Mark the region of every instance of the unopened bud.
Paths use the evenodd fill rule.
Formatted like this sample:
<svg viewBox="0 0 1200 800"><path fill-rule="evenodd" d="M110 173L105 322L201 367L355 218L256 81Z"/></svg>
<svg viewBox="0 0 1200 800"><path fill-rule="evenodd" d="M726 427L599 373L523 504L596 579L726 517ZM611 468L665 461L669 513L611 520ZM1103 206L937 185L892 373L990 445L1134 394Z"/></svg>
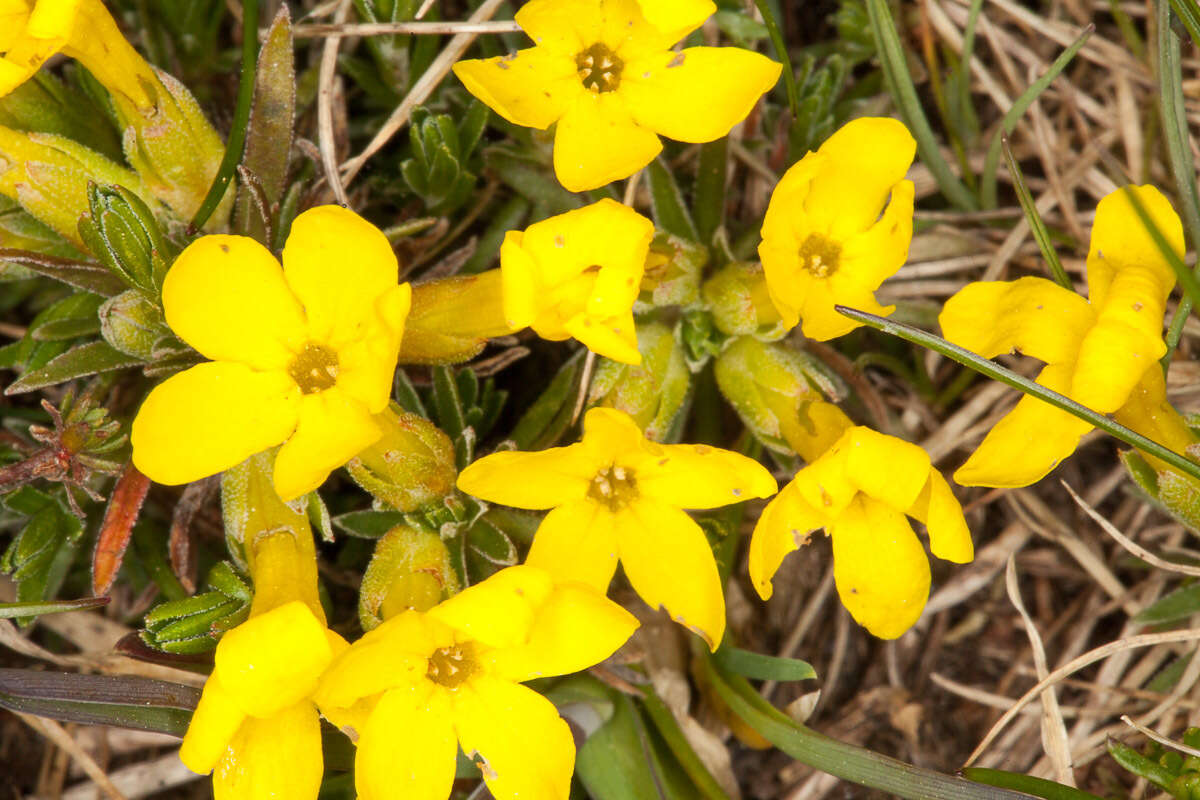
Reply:
<svg viewBox="0 0 1200 800"><path fill-rule="evenodd" d="M647 256L641 287L638 311L648 307L680 306L687 307L696 305L700 299L700 277L708 259L708 249L703 246L660 231L656 233Z"/></svg>
<svg viewBox="0 0 1200 800"><path fill-rule="evenodd" d="M657 321L637 325L638 348L643 360L639 366L601 359L596 369L589 394L589 403L617 409L628 413L651 440L664 442L681 417L690 393L691 376L683 352L670 327Z"/></svg>
<svg viewBox="0 0 1200 800"><path fill-rule="evenodd" d="M139 289L156 298L175 254L163 235L150 207L133 192L121 186L93 185L88 187L89 215L78 221L78 235L107 268L133 288Z"/></svg>
<svg viewBox="0 0 1200 800"><path fill-rule="evenodd" d="M408 609L425 611L459 591L461 582L451 563L448 549L438 535L425 529L401 525L392 529L377 542L374 554L363 576L359 599L359 618L364 631L369 631L384 621Z"/></svg>
<svg viewBox="0 0 1200 800"><path fill-rule="evenodd" d="M470 276L459 276L413 285L411 309L407 318L399 356L399 363L428 364L452 364L466 361L482 351L490 338L506 335L515 331L505 320L500 270L496 269Z"/></svg>
<svg viewBox="0 0 1200 800"><path fill-rule="evenodd" d="M763 270L760 264L744 262L733 262L718 271L703 284L702 292L719 330L728 335L755 336L769 340L780 339L787 330L770 298Z"/></svg>
<svg viewBox="0 0 1200 800"><path fill-rule="evenodd" d="M98 310L103 339L118 350L148 362L154 359L159 344L165 337L173 341L173 335L166 324L161 309L140 290L130 289L105 301Z"/></svg>
<svg viewBox="0 0 1200 800"><path fill-rule="evenodd" d="M720 392L728 399L744 422L765 445L779 452L797 454L810 464L854 424L837 406L825 401L818 387L831 395L838 384L807 354L777 343L765 343L753 337L746 336L734 340L716 360L714 372Z"/></svg>
<svg viewBox="0 0 1200 800"><path fill-rule="evenodd" d="M448 436L425 418L403 411L393 403L390 408L373 417L384 433L379 440L359 453L346 464L347 471L358 484L381 502L399 511L412 511L441 499L451 492L457 475L454 447Z"/></svg>

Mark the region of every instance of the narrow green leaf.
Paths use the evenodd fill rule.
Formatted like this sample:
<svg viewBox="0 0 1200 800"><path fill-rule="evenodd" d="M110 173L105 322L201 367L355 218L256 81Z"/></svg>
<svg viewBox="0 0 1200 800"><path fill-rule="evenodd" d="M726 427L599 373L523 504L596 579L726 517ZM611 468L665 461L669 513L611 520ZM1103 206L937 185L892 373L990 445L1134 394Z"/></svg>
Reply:
<svg viewBox="0 0 1200 800"><path fill-rule="evenodd" d="M1045 224L1037 210L1035 202L1025 182L1023 174L1008 145L1007 137L1001 138L1004 157L1012 178L1015 191L1033 236L1039 247L1055 281L1065 289L1074 292L1074 287L1058 256Z"/></svg>
<svg viewBox="0 0 1200 800"><path fill-rule="evenodd" d="M963 210L974 210L978 203L960 179L953 173L943 156L917 94L906 60L905 52L900 40L886 0L866 0L866 5L880 62L889 91L901 114L916 140L920 158L930 170L943 194L953 204Z"/></svg>
<svg viewBox="0 0 1200 800"><path fill-rule="evenodd" d="M732 800L720 786L691 746L671 711L652 689L643 689L642 708L683 769L699 791L700 796L709 800Z"/></svg>
<svg viewBox="0 0 1200 800"><path fill-rule="evenodd" d="M1149 759L1127 745L1110 737L1107 742L1107 748L1110 754L1117 763L1125 769L1149 781L1165 791L1177 777L1157 762Z"/></svg>
<svg viewBox="0 0 1200 800"><path fill-rule="evenodd" d="M694 197L695 222L700 242L710 242L714 233L724 223L726 195L727 140L723 137L715 141L701 145Z"/></svg>
<svg viewBox="0 0 1200 800"><path fill-rule="evenodd" d="M534 450L552 446L570 425L572 407L582 368L582 350L563 365L545 390L525 411L518 421L510 436L520 450Z"/></svg>
<svg viewBox="0 0 1200 800"><path fill-rule="evenodd" d="M1200 47L1200 7L1192 0L1170 0L1170 5L1179 17L1196 45Z"/></svg>
<svg viewBox="0 0 1200 800"><path fill-rule="evenodd" d="M118 294L127 288L126 284L118 277L105 268L92 263L11 248L0 248L0 261L16 264L39 274L62 282L75 288L107 297Z"/></svg>
<svg viewBox="0 0 1200 800"><path fill-rule="evenodd" d="M119 351L102 340L81 345L55 358L43 367L27 372L5 389L4 395L13 395L91 375L141 365L142 361Z"/></svg>
<svg viewBox="0 0 1200 800"><path fill-rule="evenodd" d="M1200 464L1193 461L1159 444L1064 396L1052 391L989 360L934 335L905 324L895 322L864 312L842 306L834 306L839 313L883 332L933 350L988 377L1002 382L1027 394L1038 398L1087 422L1125 443L1154 456L1193 478L1200 479Z"/></svg>
<svg viewBox="0 0 1200 800"><path fill-rule="evenodd" d="M1188 617L1200 611L1200 583L1194 583L1175 590L1157 601L1137 614L1133 621L1140 624L1151 625L1159 625L1174 622Z"/></svg>
<svg viewBox="0 0 1200 800"><path fill-rule="evenodd" d="M788 103L793 119L798 119L800 115L800 97L794 71L781 30L769 3L765 0L755 0L755 4L763 19L777 57L783 66L782 72L785 85Z"/></svg>
<svg viewBox="0 0 1200 800"><path fill-rule="evenodd" d="M91 597L75 600L71 600L40 602L21 602L0 604L0 618L6 619L22 617L31 618L42 615L101 607L108 604L111 598L107 597Z"/></svg>
<svg viewBox="0 0 1200 800"><path fill-rule="evenodd" d="M405 522L405 516L402 512L386 511L373 511L368 510L350 512L332 517L332 524L337 528L352 536L369 539L377 539L381 537L394 527Z"/></svg>
<svg viewBox="0 0 1200 800"><path fill-rule="evenodd" d="M193 687L140 677L91 675L46 672L5 668L0 670L0 707L63 721L112 726L164 733L183 737L201 692Z"/></svg>
<svg viewBox="0 0 1200 800"><path fill-rule="evenodd" d="M646 168L646 174L649 183L653 216L658 227L668 232L692 241L699 241L699 235L674 177L660 157L651 162Z"/></svg>
<svg viewBox="0 0 1200 800"><path fill-rule="evenodd" d="M1022 774L993 769L972 767L963 770L963 776L972 781L998 787L1011 789L1048 800L1103 800L1097 796L1079 789L1048 780Z"/></svg>
<svg viewBox="0 0 1200 800"><path fill-rule="evenodd" d="M980 190L982 207L989 209L995 208L997 203L997 174L1001 153L1002 138L1012 133L1018 120L1030 106L1070 62L1094 32L1094 25L1089 25L1074 42L1061 53L1042 76L1032 83L1015 101L1002 120L1001 129L997 131L990 145L985 159ZM873 3L882 3L884 0L867 0Z"/></svg>
<svg viewBox="0 0 1200 800"><path fill-rule="evenodd" d="M712 656L722 668L751 679L779 681L796 681L816 678L817 674L811 665L803 660L771 656L731 647L722 647Z"/></svg>

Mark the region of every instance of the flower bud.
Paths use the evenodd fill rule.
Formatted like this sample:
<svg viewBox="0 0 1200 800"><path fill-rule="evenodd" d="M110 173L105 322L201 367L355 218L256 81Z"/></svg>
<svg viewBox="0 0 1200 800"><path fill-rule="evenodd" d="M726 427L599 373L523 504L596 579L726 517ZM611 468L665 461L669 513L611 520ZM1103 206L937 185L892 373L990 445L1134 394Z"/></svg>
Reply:
<svg viewBox="0 0 1200 800"><path fill-rule="evenodd" d="M15 200L32 216L50 227L79 247L87 247L78 229L80 220L91 212L88 186L93 183L123 185L133 194L143 197L151 197L148 190L135 174L80 144L53 134L24 133L0 126L0 193Z"/></svg>
<svg viewBox="0 0 1200 800"><path fill-rule="evenodd" d="M176 340L167 326L160 307L142 292L135 289L130 289L105 301L97 311L104 340L118 350L148 362L154 360L159 351L157 346L166 336L170 342Z"/></svg>
<svg viewBox="0 0 1200 800"><path fill-rule="evenodd" d="M152 297L157 297L163 280L175 253L168 245L150 208L136 194L121 186L92 184L88 188L89 215L78 220L78 233L91 252L97 256L107 268L133 288L141 289Z"/></svg>
<svg viewBox="0 0 1200 800"><path fill-rule="evenodd" d="M248 616L252 594L249 586L238 576L227 562L219 562L210 572L207 580L210 590L194 596L158 604L146 614L141 638L147 645L166 652L181 654L191 654L209 651L215 647L221 633L243 622Z"/></svg>
<svg viewBox="0 0 1200 800"><path fill-rule="evenodd" d="M635 311L640 313L649 307L682 306L686 307L696 305L700 299L700 277L708 259L708 248L659 230L652 241L647 257L640 288L641 292Z"/></svg>
<svg viewBox="0 0 1200 800"><path fill-rule="evenodd" d="M407 319L399 357L401 363L426 364L454 364L468 360L483 350L489 338L506 335L515 331L505 320L500 270L494 269L475 275L433 280L412 286L412 303Z"/></svg>
<svg viewBox="0 0 1200 800"><path fill-rule="evenodd" d="M461 590L459 578L452 566L448 549L437 534L422 528L400 525L393 528L378 541L372 558L363 576L359 599L359 618L364 631L369 631L388 619L408 609L425 611Z"/></svg>
<svg viewBox="0 0 1200 800"><path fill-rule="evenodd" d="M617 409L629 414L651 440L664 441L677 423L681 421L690 392L691 376L681 348L671 329L660 321L638 324L637 332L638 348L643 360L640 365L629 365L602 358L598 363L589 392L589 403Z"/></svg>
<svg viewBox="0 0 1200 800"><path fill-rule="evenodd" d="M781 453L796 453L810 464L854 424L838 407L824 400L820 389L831 396L838 387L832 377L822 371L817 362L806 354L777 343L765 343L746 335L734 340L716 360L715 375L720 391L728 399L744 422L766 446Z"/></svg>
<svg viewBox="0 0 1200 800"><path fill-rule="evenodd" d="M448 436L425 418L403 411L393 403L390 408L375 416L374 420L383 431L381 438L358 454L346 464L347 471L358 484L381 502L399 511L412 511L441 499L451 492L457 475L454 448Z"/></svg>
<svg viewBox="0 0 1200 800"><path fill-rule="evenodd" d="M702 293L719 330L728 335L755 336L769 340L780 339L787 330L770 298L764 273L760 264L745 262L732 262L707 279L702 287Z"/></svg>

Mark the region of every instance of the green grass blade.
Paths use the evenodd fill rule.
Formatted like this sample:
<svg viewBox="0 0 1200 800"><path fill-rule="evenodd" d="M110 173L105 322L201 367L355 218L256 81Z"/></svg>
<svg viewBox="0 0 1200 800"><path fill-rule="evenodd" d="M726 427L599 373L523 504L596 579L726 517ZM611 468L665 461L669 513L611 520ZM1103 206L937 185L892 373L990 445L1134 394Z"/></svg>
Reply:
<svg viewBox="0 0 1200 800"><path fill-rule="evenodd" d="M1040 249L1054 279L1059 285L1073 292L1074 287L1061 262L1051 241L1045 224L1037 210L1035 202L1025 182L1023 174L1008 145L1007 136L1001 139L1004 157L1012 178L1014 187L1021 207L1030 226L1031 232Z"/></svg>
<svg viewBox="0 0 1200 800"><path fill-rule="evenodd" d="M1200 7L1192 0L1170 0L1170 4L1180 19L1195 43L1200 47Z"/></svg>
<svg viewBox="0 0 1200 800"><path fill-rule="evenodd" d="M783 66L782 72L790 111L794 120L800 118L800 99L794 71L781 30L769 3L765 0L755 0L755 5L762 16L777 57Z"/></svg>
<svg viewBox="0 0 1200 800"><path fill-rule="evenodd" d="M995 208L997 204L997 174L1001 153L1002 138L1013 132L1017 121L1029 107L1070 62L1094 32L1094 25L1089 25L1073 43L1060 54L1043 75L1015 100L1012 106L1003 118L1001 128L991 142L985 161L981 183L981 205L987 209Z"/></svg>
<svg viewBox="0 0 1200 800"><path fill-rule="evenodd" d="M76 600L31 602L17 602L0 604L0 619L24 617L33 617L41 615L96 608L106 605L110 602L110 597L89 597Z"/></svg>
<svg viewBox="0 0 1200 800"><path fill-rule="evenodd" d="M1048 800L1102 800L1097 796L1079 789L1044 779L1007 771L984 768L967 768L962 771L965 779L993 786L1011 789Z"/></svg>
<svg viewBox="0 0 1200 800"><path fill-rule="evenodd" d="M891 321L875 315L842 306L834 306L837 311L847 317L881 331L935 351L986 376L1040 399L1089 423L1125 443L1159 459L1193 478L1200 479L1200 464L1193 461L1159 444L1064 396L1050 390L993 362L937 336L905 324Z"/></svg>
<svg viewBox="0 0 1200 800"><path fill-rule="evenodd" d="M963 183L953 172L944 158L919 100L892 17L885 0L867 0L866 6L883 73L891 95L901 114L916 140L920 157L932 173L942 192L952 204L964 210L974 210L977 206L976 200Z"/></svg>

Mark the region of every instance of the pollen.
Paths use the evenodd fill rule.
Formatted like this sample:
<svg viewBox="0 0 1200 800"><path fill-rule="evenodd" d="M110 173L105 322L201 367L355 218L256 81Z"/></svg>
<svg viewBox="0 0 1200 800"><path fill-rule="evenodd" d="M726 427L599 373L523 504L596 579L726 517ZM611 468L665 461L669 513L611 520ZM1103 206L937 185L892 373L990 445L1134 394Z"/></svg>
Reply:
<svg viewBox="0 0 1200 800"><path fill-rule="evenodd" d="M479 665L473 647L468 643L463 643L437 649L429 658L426 676L430 681L450 689L457 689L479 671Z"/></svg>
<svg viewBox="0 0 1200 800"><path fill-rule="evenodd" d="M601 93L614 91L619 86L624 63L606 44L596 42L576 56L576 64L579 76L585 88L593 92Z"/></svg>
<svg viewBox="0 0 1200 800"><path fill-rule="evenodd" d="M588 490L588 497L615 512L623 509L638 497L636 481L633 469L614 465L597 473L592 480Z"/></svg>
<svg viewBox="0 0 1200 800"><path fill-rule="evenodd" d="M808 236L800 246L799 251L800 266L818 278L827 278L837 271L839 264L842 247L840 243L820 234L814 233Z"/></svg>
<svg viewBox="0 0 1200 800"><path fill-rule="evenodd" d="M304 348L292 361L288 367L288 372L304 394L312 394L332 388L336 384L339 362L336 352L325 346L309 342Z"/></svg>

